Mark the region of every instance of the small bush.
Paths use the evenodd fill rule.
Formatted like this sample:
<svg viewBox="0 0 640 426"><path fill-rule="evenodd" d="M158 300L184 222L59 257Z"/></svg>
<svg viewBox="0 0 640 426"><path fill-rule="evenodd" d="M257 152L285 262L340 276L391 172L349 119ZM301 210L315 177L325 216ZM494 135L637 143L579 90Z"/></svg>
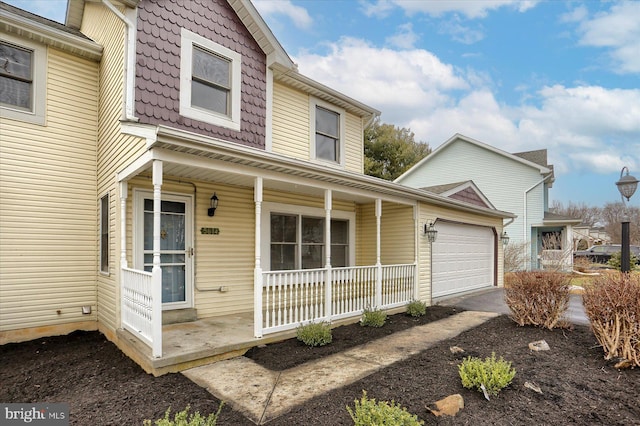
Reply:
<svg viewBox="0 0 640 426"><path fill-rule="evenodd" d="M190 415L187 413L190 409L189 405L182 411L175 413L173 421L170 418L170 414L171 408L168 408L163 418L159 419L152 423L152 421L147 419L143 422L144 426L150 426L154 425L159 426L215 426L217 422L220 413L225 402L222 402L219 407L216 413L212 413L206 417L202 417L198 411Z"/></svg>
<svg viewBox="0 0 640 426"><path fill-rule="evenodd" d="M621 263L622 259L621 252L613 253L607 264L611 267L619 271L621 270ZM630 271L634 271L634 270L638 269L637 260L633 253L630 253Z"/></svg>
<svg viewBox="0 0 640 426"><path fill-rule="evenodd" d="M363 389L363 397L359 400L354 400L355 408L353 411L349 406L346 407L353 421L355 426L381 426L385 425L402 426L415 426L422 425L425 423L418 419L416 415L412 415L404 408L392 401L389 403L385 401L376 402L375 399L368 399L366 393Z"/></svg>
<svg viewBox="0 0 640 426"><path fill-rule="evenodd" d="M570 295L570 275L557 272L549 272L537 271L535 272L518 272L508 275L505 285L505 300L512 313L511 318L521 326L532 325L553 329L564 325L563 317L568 307Z"/></svg>
<svg viewBox="0 0 640 426"><path fill-rule="evenodd" d="M306 325L299 326L297 329L297 339L301 341L305 344L313 347L326 345L332 342L332 331L329 323L322 322L320 323L310 323Z"/></svg>
<svg viewBox="0 0 640 426"><path fill-rule="evenodd" d="M407 309L407 314L408 314L413 317L419 317L425 315L426 313L427 306L425 305L427 304L422 301L418 300L413 300L408 304Z"/></svg>
<svg viewBox="0 0 640 426"><path fill-rule="evenodd" d="M623 358L640 367L640 275L616 272L599 276L589 285L584 287L583 304L595 336L598 342L602 345L606 359Z"/></svg>
<svg viewBox="0 0 640 426"><path fill-rule="evenodd" d="M365 309L361 317L360 322L360 326L382 327L386 322L387 316L386 312L376 309L371 310L369 309Z"/></svg>
<svg viewBox="0 0 640 426"><path fill-rule="evenodd" d="M516 373L515 369L511 368L511 363L506 361L501 357L497 361L494 352L492 356L483 360L473 357L467 357L458 367L463 387L470 389L476 389L482 392L483 385L488 395L497 395L498 392L510 384Z"/></svg>

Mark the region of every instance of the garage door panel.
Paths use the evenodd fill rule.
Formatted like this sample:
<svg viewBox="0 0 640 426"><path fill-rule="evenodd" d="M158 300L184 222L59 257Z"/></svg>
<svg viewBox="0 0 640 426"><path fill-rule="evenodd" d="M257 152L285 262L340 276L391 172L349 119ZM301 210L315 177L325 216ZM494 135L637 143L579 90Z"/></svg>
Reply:
<svg viewBox="0 0 640 426"><path fill-rule="evenodd" d="M433 287L432 292L433 298L493 286L494 282L494 252L495 238L491 228L460 224L446 223L441 222L437 224L438 236L436 241L433 245Z"/></svg>

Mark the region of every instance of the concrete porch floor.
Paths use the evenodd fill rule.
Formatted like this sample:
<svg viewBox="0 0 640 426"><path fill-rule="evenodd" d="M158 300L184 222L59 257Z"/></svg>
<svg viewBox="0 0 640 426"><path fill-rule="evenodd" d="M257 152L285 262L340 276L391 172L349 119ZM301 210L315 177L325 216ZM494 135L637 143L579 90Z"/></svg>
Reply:
<svg viewBox="0 0 640 426"><path fill-rule="evenodd" d="M147 372L156 376L171 372L176 372L202 365L243 355L248 350L252 347L278 341L296 336L296 329L284 332L270 334L260 338L254 338L253 321L253 313L238 314L202 319L190 322L163 325L163 353L161 358L153 358L151 348L139 339L132 333L123 329L117 330L118 346Z"/></svg>

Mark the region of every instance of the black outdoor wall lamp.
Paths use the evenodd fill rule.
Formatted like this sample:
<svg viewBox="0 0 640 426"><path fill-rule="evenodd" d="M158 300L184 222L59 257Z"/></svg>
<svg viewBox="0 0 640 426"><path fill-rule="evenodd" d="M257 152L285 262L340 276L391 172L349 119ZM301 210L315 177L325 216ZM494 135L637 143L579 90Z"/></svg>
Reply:
<svg viewBox="0 0 640 426"><path fill-rule="evenodd" d="M436 230L433 222L429 222L428 224L424 224L424 233L427 237L429 242L432 243L436 241L438 231Z"/></svg>
<svg viewBox="0 0 640 426"><path fill-rule="evenodd" d="M501 235L500 238L504 247L505 246L508 244L510 238L505 230Z"/></svg>
<svg viewBox="0 0 640 426"><path fill-rule="evenodd" d="M207 213L209 217L213 217L218 206L219 199L216 194L215 191L214 193L210 199L210 206L208 209L208 213Z"/></svg>

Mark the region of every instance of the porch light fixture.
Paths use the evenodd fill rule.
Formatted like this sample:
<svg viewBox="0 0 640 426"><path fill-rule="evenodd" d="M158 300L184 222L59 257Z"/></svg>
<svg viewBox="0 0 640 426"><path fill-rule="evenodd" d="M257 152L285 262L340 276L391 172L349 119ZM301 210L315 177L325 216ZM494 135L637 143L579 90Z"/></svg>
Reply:
<svg viewBox="0 0 640 426"><path fill-rule="evenodd" d="M630 245L629 222L629 217L626 210L625 203L625 197L629 202L629 200L636 190L639 182L634 176L630 176L628 168L626 166L622 168L619 181L616 182L617 187L621 195L623 207L625 210L621 223L621 272L626 273L630 273ZM626 175L623 175L626 169Z"/></svg>
<svg viewBox="0 0 640 426"><path fill-rule="evenodd" d="M510 238L505 230L501 235L500 238L502 242L503 246L507 246L508 243Z"/></svg>
<svg viewBox="0 0 640 426"><path fill-rule="evenodd" d="M438 231L435 229L434 224L433 222L429 222L428 224L424 224L424 233L427 237L429 242L432 243L436 241Z"/></svg>
<svg viewBox="0 0 640 426"><path fill-rule="evenodd" d="M218 206L219 199L216 194L215 191L214 193L210 199L210 206L208 209L208 215L209 217L213 217Z"/></svg>

